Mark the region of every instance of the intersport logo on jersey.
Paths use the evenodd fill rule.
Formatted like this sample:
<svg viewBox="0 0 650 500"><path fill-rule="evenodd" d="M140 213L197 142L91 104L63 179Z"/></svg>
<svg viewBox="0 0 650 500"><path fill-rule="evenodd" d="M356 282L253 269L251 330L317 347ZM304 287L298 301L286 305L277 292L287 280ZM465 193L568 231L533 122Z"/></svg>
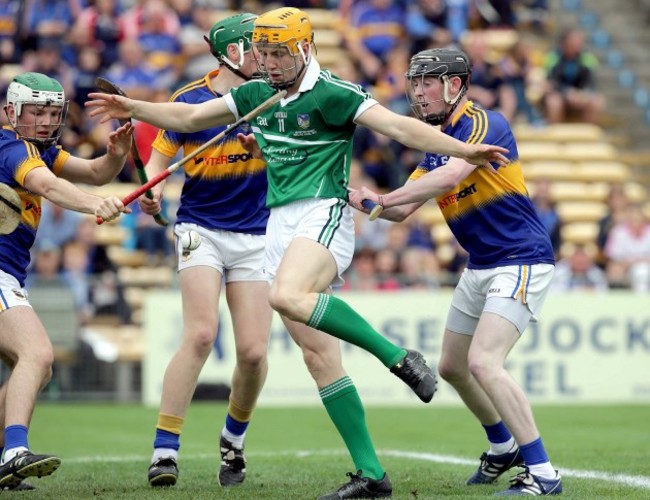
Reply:
<svg viewBox="0 0 650 500"><path fill-rule="evenodd" d="M469 186L458 192L450 195L439 201L438 204L441 209L447 207L452 204L457 203L459 200L477 192L476 183L474 183Z"/></svg>
<svg viewBox="0 0 650 500"><path fill-rule="evenodd" d="M249 160L253 158L253 155L250 153L245 153L241 154L236 154L213 156L203 159L205 164L209 166L217 165L228 164L239 162L244 162Z"/></svg>

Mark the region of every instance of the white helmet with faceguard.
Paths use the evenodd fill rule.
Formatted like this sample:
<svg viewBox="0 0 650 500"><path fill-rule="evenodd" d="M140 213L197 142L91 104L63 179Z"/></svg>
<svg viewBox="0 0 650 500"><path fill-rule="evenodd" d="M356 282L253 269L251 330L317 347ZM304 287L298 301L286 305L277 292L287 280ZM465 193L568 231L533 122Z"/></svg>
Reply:
<svg viewBox="0 0 650 500"><path fill-rule="evenodd" d="M22 138L29 141L46 145L50 145L57 142L63 130L69 102L65 100L63 87L58 81L41 73L27 72L16 76L7 88L7 104L12 106L14 111L13 117L7 113L9 123ZM55 122L47 124L54 129L47 137L41 137L36 134L36 122L28 123L20 119L24 114L24 106L35 105L37 109L52 106L61 108ZM30 135L26 130L30 126L34 131L34 135Z"/></svg>
<svg viewBox="0 0 650 500"><path fill-rule="evenodd" d="M413 110L418 118L433 125L441 125L452 114L458 103L468 89L471 72L470 58L462 50L455 48L437 48L421 51L412 57L406 75L408 88L407 95ZM450 110L435 114L424 112L422 108L426 108L428 103L417 99L414 94L414 84L417 80L420 84L425 77L435 77L442 81L443 87L443 99L445 103L452 106ZM461 78L461 87L456 96L450 96L449 79L454 76Z"/></svg>

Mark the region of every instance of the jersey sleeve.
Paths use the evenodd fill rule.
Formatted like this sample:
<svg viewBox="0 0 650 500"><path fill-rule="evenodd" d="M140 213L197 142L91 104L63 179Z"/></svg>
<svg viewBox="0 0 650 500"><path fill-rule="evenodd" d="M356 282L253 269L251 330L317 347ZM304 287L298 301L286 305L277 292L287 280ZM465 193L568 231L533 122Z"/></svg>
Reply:
<svg viewBox="0 0 650 500"><path fill-rule="evenodd" d="M160 129L157 133L152 145L152 149L154 149L168 158L173 158L184 143L184 133ZM169 102L177 102L186 103L185 94L178 94L172 96L169 100Z"/></svg>
<svg viewBox="0 0 650 500"><path fill-rule="evenodd" d="M514 160L518 158L518 152L512 131L506 119L502 114L492 111L487 111L480 108L474 107L469 114L470 119L463 122L460 130L453 135L458 139L469 144L491 144L505 147L509 151L505 156L510 160ZM496 169L499 165L493 164Z"/></svg>
<svg viewBox="0 0 650 500"><path fill-rule="evenodd" d="M353 122L361 114L377 102L368 92L359 85L339 79L327 72L323 72L323 81L326 85L327 90L324 94L324 102L320 102L321 111L326 121L333 126L341 127Z"/></svg>
<svg viewBox="0 0 650 500"><path fill-rule="evenodd" d="M439 156L435 153L426 153L425 156L409 176L407 180L412 181L416 180L428 173L434 169L438 163Z"/></svg>
<svg viewBox="0 0 650 500"><path fill-rule="evenodd" d="M58 145L56 148L56 154L54 158L52 170L54 174L58 176L63 168L64 165L71 155L69 152L65 151Z"/></svg>
<svg viewBox="0 0 650 500"><path fill-rule="evenodd" d="M262 80L252 80L241 85L237 88L233 88L224 98L235 116L239 119L271 97L275 93L275 89L271 87ZM233 104L236 109L232 109Z"/></svg>
<svg viewBox="0 0 650 500"><path fill-rule="evenodd" d="M30 143L27 141L16 141L7 152L10 156L12 165L15 165L14 170L14 179L22 186L24 186L25 179L28 173L32 171L33 169L47 166L41 157L39 152L35 145Z"/></svg>

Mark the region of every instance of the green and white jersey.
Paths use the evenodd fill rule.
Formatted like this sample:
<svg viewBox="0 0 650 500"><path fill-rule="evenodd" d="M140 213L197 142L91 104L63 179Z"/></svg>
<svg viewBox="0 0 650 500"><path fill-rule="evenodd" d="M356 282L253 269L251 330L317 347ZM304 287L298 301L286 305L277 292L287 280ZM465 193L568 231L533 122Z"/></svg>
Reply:
<svg viewBox="0 0 650 500"><path fill-rule="evenodd" d="M356 126L354 120L377 102L360 86L340 79L321 68L313 58L307 69L298 93L281 101L251 120L251 125L267 164L268 186L267 207L282 206L297 200L312 198L338 198L346 200L352 150L352 139ZM238 117L244 115L272 96L277 91L262 80L253 80L243 84L224 97L231 111Z"/></svg>

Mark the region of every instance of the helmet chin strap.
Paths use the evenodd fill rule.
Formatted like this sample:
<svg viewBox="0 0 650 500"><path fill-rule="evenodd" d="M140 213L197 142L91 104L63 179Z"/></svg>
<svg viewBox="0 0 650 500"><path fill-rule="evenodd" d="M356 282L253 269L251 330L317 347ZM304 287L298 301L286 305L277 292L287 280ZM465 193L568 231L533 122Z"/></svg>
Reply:
<svg viewBox="0 0 650 500"><path fill-rule="evenodd" d="M229 64L228 64L224 67L239 77L246 81L247 81L251 80L253 76L248 76L246 75L237 68Z"/></svg>
<svg viewBox="0 0 650 500"><path fill-rule="evenodd" d="M446 104L451 105L449 111L429 116L425 120L432 125L441 125L446 122L455 110L460 100L467 90L465 85L463 85L457 95L453 99L450 95L450 90L449 79L447 75L441 77L443 85L443 99Z"/></svg>
<svg viewBox="0 0 650 500"><path fill-rule="evenodd" d="M273 87L280 90L286 89L295 83L302 75L311 61L311 53L307 56L305 52L300 44L298 44L297 48L303 61L303 65L301 69L296 73L296 77L289 81L276 84L272 84ZM295 61L296 56L293 55L295 64L298 64ZM287 71L286 69L282 71Z"/></svg>
<svg viewBox="0 0 650 500"><path fill-rule="evenodd" d="M233 73L246 81L251 80L252 76L248 76L239 70L243 66L245 57L244 46L243 41L240 39L238 43L239 54L240 56L239 63L235 64L226 57L224 56L218 58L225 66L228 69Z"/></svg>

